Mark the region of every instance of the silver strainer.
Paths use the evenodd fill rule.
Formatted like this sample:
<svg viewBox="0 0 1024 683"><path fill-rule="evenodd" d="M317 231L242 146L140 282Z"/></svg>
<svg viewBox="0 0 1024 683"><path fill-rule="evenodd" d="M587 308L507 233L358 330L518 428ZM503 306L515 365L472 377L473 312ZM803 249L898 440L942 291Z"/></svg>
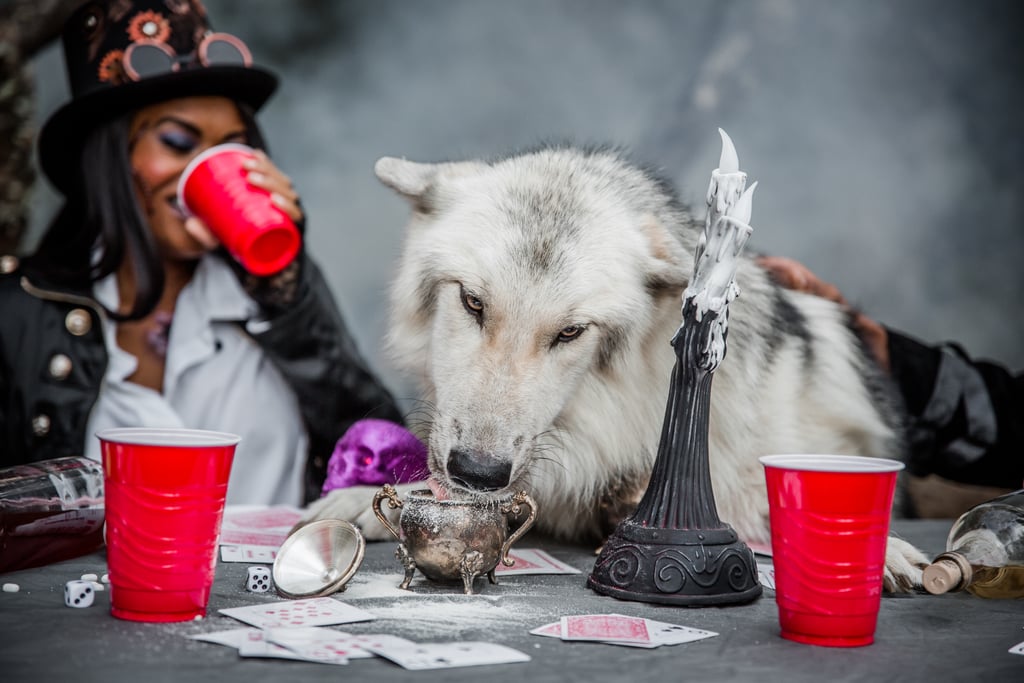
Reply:
<svg viewBox="0 0 1024 683"><path fill-rule="evenodd" d="M273 566L273 579L278 593L287 598L305 598L326 596L344 589L346 584L362 563L365 550L365 541L358 528L349 522L337 519L326 519L313 522L297 529L286 539L279 550Z"/></svg>

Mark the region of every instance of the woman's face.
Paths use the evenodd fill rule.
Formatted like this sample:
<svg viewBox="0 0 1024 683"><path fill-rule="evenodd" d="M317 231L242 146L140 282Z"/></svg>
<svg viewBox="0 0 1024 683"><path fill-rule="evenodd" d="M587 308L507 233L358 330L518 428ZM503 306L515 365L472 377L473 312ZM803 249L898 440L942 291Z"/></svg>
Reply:
<svg viewBox="0 0 1024 683"><path fill-rule="evenodd" d="M185 215L178 205L176 191L179 178L190 161L209 147L228 142L246 143L246 129L237 107L231 100L222 97L211 96L176 99L149 106L136 112L131 121L129 151L134 185L139 206L147 220L160 252L166 260L194 260L207 250L184 230Z"/></svg>

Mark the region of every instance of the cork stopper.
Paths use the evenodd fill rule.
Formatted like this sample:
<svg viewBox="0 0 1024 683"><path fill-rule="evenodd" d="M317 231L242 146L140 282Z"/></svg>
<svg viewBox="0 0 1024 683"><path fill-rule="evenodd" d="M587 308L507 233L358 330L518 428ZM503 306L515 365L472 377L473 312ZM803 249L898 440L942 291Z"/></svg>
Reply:
<svg viewBox="0 0 1024 683"><path fill-rule="evenodd" d="M935 561L923 570L922 582L925 589L932 594L940 594L962 590L970 583L972 576L972 569L966 559L957 553L947 552L938 556Z"/></svg>

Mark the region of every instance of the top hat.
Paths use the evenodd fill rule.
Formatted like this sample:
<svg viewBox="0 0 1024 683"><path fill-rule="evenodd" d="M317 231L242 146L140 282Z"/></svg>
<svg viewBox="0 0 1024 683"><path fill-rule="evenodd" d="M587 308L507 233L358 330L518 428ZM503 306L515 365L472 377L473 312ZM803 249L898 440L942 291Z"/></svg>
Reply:
<svg viewBox="0 0 1024 683"><path fill-rule="evenodd" d="M258 110L275 91L278 79L270 72L252 65L249 51L240 40L227 34L212 32L202 0L100 0L86 3L71 15L64 27L63 48L72 99L53 114L44 125L39 136L39 156L42 169L55 186L66 194L78 171L84 138L93 128L137 108L179 97L216 95L243 102Z"/></svg>

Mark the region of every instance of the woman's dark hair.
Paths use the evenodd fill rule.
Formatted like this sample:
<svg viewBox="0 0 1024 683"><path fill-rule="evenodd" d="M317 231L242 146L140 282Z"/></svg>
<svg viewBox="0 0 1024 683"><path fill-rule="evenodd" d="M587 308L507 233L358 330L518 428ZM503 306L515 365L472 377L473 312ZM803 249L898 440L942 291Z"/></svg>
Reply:
<svg viewBox="0 0 1024 683"><path fill-rule="evenodd" d="M43 236L35 253L26 260L26 267L52 285L80 288L88 286L116 271L127 256L132 264L136 296L131 310L126 313L107 311L114 320L138 320L149 314L159 301L164 285L163 266L149 227L136 199L129 154L130 113L94 129L83 143L80 174L74 187L69 191L64 205ZM247 143L256 149L267 149L251 107L238 102L239 112L246 130Z"/></svg>

